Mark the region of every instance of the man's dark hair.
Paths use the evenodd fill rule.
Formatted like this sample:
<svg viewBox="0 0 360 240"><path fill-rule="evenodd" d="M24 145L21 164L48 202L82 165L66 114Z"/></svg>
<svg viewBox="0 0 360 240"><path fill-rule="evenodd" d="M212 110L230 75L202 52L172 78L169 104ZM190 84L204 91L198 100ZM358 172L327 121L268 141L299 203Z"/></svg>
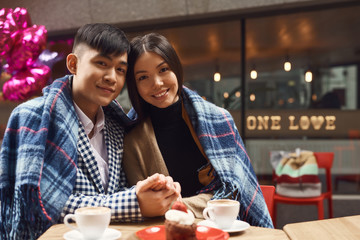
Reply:
<svg viewBox="0 0 360 240"><path fill-rule="evenodd" d="M114 26L108 24L102 23L95 23L93 24L87 24L79 28L75 36L73 47L73 53L79 44L85 44L94 49L95 49L104 55L120 55L124 53L129 53L130 47L129 41L126 36L122 30Z"/></svg>

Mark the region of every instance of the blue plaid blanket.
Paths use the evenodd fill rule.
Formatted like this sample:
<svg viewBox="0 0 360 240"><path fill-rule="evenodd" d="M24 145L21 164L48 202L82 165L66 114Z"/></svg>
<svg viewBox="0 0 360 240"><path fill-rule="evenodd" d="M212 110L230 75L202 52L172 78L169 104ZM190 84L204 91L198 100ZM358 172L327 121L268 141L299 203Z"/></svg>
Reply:
<svg viewBox="0 0 360 240"><path fill-rule="evenodd" d="M19 105L11 114L4 136L0 157L0 169L1 173L0 180L1 214L0 222L1 239L36 239L48 228L57 221L64 205L71 193L76 179L76 174L78 122L71 98L68 76L55 81L43 90L43 97L36 98Z"/></svg>
<svg viewBox="0 0 360 240"><path fill-rule="evenodd" d="M210 183L220 185L220 187L215 187L214 198L226 198L230 197L240 202L240 209L239 218L254 226L273 228L273 225L257 179L241 138L236 127L232 117L228 111L204 100L196 93L185 87L183 89L183 103L202 146L207 156L215 170L220 182ZM206 186L205 189L213 186Z"/></svg>
<svg viewBox="0 0 360 240"><path fill-rule="evenodd" d="M43 89L43 96L28 101L15 108L9 119L7 128L5 132L0 154L0 194L1 208L0 227L1 239L36 239L53 224L58 222L62 210L72 191L76 180L78 128L79 124L72 100L71 93L71 77L66 76L56 80L49 86ZM118 103L113 101L107 108L116 118L124 122L128 119Z"/></svg>

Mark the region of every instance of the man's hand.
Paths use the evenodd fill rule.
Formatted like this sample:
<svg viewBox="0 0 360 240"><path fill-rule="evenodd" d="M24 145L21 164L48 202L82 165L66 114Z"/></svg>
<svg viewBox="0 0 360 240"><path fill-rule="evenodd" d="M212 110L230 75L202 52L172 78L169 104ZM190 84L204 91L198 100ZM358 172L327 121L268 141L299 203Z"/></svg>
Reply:
<svg viewBox="0 0 360 240"><path fill-rule="evenodd" d="M181 197L180 194L181 188L179 182L174 182L170 176L166 177L161 174L154 174L146 179L137 183L136 188L136 193L141 210L141 214L145 217L151 217L160 216L164 215L166 211L170 208L171 203Z"/></svg>

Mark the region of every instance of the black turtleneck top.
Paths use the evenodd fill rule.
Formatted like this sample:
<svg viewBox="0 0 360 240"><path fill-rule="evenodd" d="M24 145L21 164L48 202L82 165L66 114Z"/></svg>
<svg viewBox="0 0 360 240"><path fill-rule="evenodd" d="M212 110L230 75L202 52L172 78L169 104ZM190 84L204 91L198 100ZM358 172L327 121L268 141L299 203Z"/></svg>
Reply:
<svg viewBox="0 0 360 240"><path fill-rule="evenodd" d="M182 117L182 105L180 97L177 102L166 108L158 108L154 106L150 106L150 115L156 138L158 145L165 162L170 175L174 180L180 183L182 189L181 193L183 197L187 197L195 195L197 191L201 189L204 186L199 182L198 175L198 169L207 163L207 159L203 156L195 142L187 125Z"/></svg>

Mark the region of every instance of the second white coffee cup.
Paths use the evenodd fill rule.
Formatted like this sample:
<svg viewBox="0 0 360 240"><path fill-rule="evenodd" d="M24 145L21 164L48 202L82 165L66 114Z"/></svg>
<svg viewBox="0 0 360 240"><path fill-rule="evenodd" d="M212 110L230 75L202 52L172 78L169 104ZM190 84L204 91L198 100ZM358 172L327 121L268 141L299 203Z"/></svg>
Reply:
<svg viewBox="0 0 360 240"><path fill-rule="evenodd" d="M231 228L239 213L239 210L240 206L239 202L235 200L225 199L219 199L215 200L211 200L207 202L207 206L203 211L203 215L205 219L213 221L219 228L223 229L227 229Z"/></svg>
<svg viewBox="0 0 360 240"><path fill-rule="evenodd" d="M64 219L64 223L70 228L79 231L83 235L83 239L87 240L91 240L100 239L109 225L111 218L111 209L106 207L82 207L84 208L79 208L75 210L75 214L67 214ZM70 218L76 222L77 227L75 227L69 223Z"/></svg>

